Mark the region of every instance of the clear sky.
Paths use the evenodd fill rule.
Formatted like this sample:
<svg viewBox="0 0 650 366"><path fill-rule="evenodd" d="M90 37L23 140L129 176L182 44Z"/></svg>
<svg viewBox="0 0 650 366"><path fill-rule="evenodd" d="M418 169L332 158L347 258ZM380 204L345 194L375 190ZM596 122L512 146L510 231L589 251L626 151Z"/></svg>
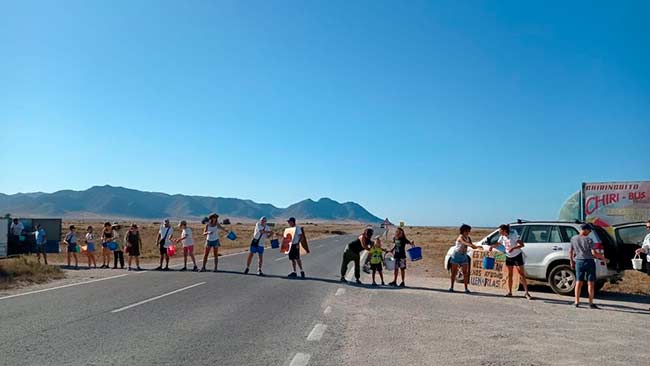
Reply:
<svg viewBox="0 0 650 366"><path fill-rule="evenodd" d="M415 224L440 225L491 225L518 218L554 219L564 200L585 181L650 179L650 22L650 2L542 1L143 1L20 1L0 2L0 167L0 193L83 189L104 184L164 192L245 198L285 206L305 198L329 197L341 201L357 201L376 215Z"/></svg>

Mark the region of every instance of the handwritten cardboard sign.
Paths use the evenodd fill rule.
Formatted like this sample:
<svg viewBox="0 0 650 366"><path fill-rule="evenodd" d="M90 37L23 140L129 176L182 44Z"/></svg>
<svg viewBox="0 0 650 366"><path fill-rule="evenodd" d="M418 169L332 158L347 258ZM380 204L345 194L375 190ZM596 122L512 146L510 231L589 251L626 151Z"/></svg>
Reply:
<svg viewBox="0 0 650 366"><path fill-rule="evenodd" d="M488 252L484 250L474 250L471 255L470 284L474 286L489 287L494 288L507 289L507 270L505 263L506 255L497 251L493 251L491 255L495 256L495 265L493 270L489 270L483 269L483 259L487 254ZM513 278L513 290L517 289L519 285L519 278L518 273L514 269Z"/></svg>

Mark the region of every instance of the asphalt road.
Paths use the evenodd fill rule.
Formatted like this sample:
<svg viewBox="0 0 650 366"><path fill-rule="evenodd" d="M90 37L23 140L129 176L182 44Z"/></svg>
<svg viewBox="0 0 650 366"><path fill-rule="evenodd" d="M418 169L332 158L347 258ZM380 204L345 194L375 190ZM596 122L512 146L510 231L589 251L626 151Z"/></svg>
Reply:
<svg viewBox="0 0 650 366"><path fill-rule="evenodd" d="M445 281L409 279L407 289L372 288L338 283L343 246L354 236L340 236L311 242L312 253L303 258L307 279L286 279L291 267L285 256L267 248L264 267L267 277L241 274L246 255L221 257L219 273L167 272L117 272L118 277L35 293L0 298L0 365L279 365L372 365L473 363L483 365L622 364L647 365L650 334L648 305L617 301L602 301L603 310L573 309L569 299L542 293L535 302L519 298L505 299L499 293L447 294Z"/></svg>

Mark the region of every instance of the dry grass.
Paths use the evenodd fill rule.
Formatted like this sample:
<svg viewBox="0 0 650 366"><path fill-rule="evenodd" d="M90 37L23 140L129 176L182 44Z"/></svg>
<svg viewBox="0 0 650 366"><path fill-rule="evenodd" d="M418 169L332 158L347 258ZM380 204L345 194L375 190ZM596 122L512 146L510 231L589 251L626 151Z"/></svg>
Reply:
<svg viewBox="0 0 650 366"><path fill-rule="evenodd" d="M24 257L19 257L0 260L0 290L6 289L22 285L44 283L48 281L65 277L64 273L59 267L41 264L34 260Z"/></svg>
<svg viewBox="0 0 650 366"><path fill-rule="evenodd" d="M626 271L623 280L615 284L607 284L603 287L603 291L623 293L631 294L650 295L650 276L642 272L631 270Z"/></svg>

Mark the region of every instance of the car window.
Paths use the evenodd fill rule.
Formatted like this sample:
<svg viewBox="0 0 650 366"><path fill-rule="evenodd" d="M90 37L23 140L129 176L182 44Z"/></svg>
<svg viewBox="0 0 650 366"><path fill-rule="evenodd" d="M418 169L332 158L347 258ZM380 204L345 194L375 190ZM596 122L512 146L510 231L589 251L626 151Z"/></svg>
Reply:
<svg viewBox="0 0 650 366"><path fill-rule="evenodd" d="M576 235L578 235L578 231L574 227L568 226L561 226L560 229L563 237L563 241L566 242L570 242L571 238Z"/></svg>
<svg viewBox="0 0 650 366"><path fill-rule="evenodd" d="M500 234L498 230L489 236L488 235L488 240L485 244L493 244L497 242L500 237ZM524 226L520 225L514 225L510 227L510 230L513 231L517 232L518 236L521 237L523 230Z"/></svg>
<svg viewBox="0 0 650 366"><path fill-rule="evenodd" d="M524 226L518 225L514 225L510 227L511 231L513 230L517 232L518 236L521 237L522 235Z"/></svg>
<svg viewBox="0 0 650 366"><path fill-rule="evenodd" d="M625 244L638 244L642 243L647 233L645 225L640 225L638 226L633 226L620 228L616 230L617 234L621 241Z"/></svg>
<svg viewBox="0 0 650 366"><path fill-rule="evenodd" d="M548 225L529 225L524 241L526 243L545 243L549 242L552 226Z"/></svg>
<svg viewBox="0 0 650 366"><path fill-rule="evenodd" d="M550 236L550 242L553 243L562 243L563 241L560 234L559 227L555 226L553 226Z"/></svg>

